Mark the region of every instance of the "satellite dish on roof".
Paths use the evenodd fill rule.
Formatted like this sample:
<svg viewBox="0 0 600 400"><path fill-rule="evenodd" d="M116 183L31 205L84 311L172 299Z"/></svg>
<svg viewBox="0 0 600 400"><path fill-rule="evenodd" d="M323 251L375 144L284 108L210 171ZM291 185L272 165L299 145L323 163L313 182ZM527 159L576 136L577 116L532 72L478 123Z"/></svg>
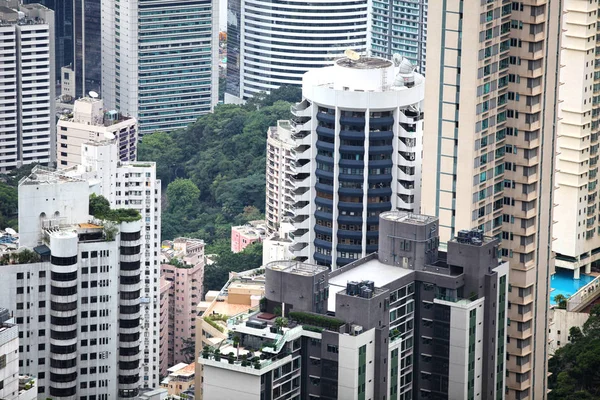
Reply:
<svg viewBox="0 0 600 400"><path fill-rule="evenodd" d="M5 230L8 234L12 235L16 235L17 233L14 229L10 228L6 228Z"/></svg>
<svg viewBox="0 0 600 400"><path fill-rule="evenodd" d="M109 132L105 132L104 134L104 138L108 140L112 140L115 139L115 135L113 133Z"/></svg>
<svg viewBox="0 0 600 400"><path fill-rule="evenodd" d="M350 49L346 49L348 50L345 50L344 54L347 58L351 60L358 61L360 58L360 54Z"/></svg>
<svg viewBox="0 0 600 400"><path fill-rule="evenodd" d="M97 92L93 91L89 91L89 96L94 99L98 98L99 96L99 94Z"/></svg>

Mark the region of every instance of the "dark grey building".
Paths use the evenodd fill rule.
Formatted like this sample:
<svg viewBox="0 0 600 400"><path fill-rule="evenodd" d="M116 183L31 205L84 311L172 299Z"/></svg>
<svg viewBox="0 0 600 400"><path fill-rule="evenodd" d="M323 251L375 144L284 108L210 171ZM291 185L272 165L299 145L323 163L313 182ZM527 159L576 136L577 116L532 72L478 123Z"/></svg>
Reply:
<svg viewBox="0 0 600 400"><path fill-rule="evenodd" d="M91 90L100 92L101 86L101 7L100 0L71 0L67 1L55 0L23 0L24 4L40 3L55 12L55 65L56 77L60 80L62 67L71 66L75 73L76 91L76 97L82 97Z"/></svg>
<svg viewBox="0 0 600 400"><path fill-rule="evenodd" d="M505 367L507 264L498 262L498 240L483 236L480 231L462 231L448 246L448 252L439 252L438 219L433 217L394 211L381 214L379 234L380 251L331 272L325 267L295 262L274 262L266 266L265 301L261 302L262 309L243 318L228 321L229 339L203 352L200 362L204 365L204 398L228 398L235 390L239 399L250 399L254 393L265 399L274 399L288 393L285 398L298 399L503 399ZM240 342L235 351L242 355L221 358L219 352L227 354L230 344ZM231 381L240 382L234 389L229 386ZM281 312L288 320L276 319Z"/></svg>

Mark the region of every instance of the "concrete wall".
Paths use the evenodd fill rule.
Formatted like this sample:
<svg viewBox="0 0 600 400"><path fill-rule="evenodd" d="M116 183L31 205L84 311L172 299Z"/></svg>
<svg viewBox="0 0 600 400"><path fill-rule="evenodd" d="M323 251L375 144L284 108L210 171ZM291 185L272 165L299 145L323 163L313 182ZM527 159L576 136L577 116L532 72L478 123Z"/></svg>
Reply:
<svg viewBox="0 0 600 400"><path fill-rule="evenodd" d="M260 399L261 387L261 376L248 374L230 370L225 368L216 368L205 364L204 368L203 399L224 399L247 400L255 400Z"/></svg>

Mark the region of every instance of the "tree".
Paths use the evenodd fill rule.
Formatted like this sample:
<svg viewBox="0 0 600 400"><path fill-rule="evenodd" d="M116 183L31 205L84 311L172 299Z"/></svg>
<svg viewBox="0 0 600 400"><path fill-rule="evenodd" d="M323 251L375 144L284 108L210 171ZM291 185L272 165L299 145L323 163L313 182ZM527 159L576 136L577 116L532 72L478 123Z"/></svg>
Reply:
<svg viewBox="0 0 600 400"><path fill-rule="evenodd" d="M153 134L144 136L139 145L138 150L138 160L147 161L152 161L156 162L156 173L158 178L162 181L163 185L166 185L180 175L178 174L186 172L179 166L182 160L180 146L176 143L175 139L172 135L162 132L158 132Z"/></svg>
<svg viewBox="0 0 600 400"><path fill-rule="evenodd" d="M196 356L195 349L195 342L193 338L185 338L187 339L183 339L183 346L181 350L182 355L185 357L186 363L191 363L195 360Z"/></svg>
<svg viewBox="0 0 600 400"><path fill-rule="evenodd" d="M564 295L560 294L559 294L554 297L555 304L556 303L558 308L561 309L566 309L567 307L567 299Z"/></svg>
<svg viewBox="0 0 600 400"><path fill-rule="evenodd" d="M89 214L95 216L99 216L97 217L103 216L109 214L111 210L109 201L105 197L96 195L95 193L92 193L89 198Z"/></svg>
<svg viewBox="0 0 600 400"><path fill-rule="evenodd" d="M204 273L204 279L203 284L205 293L209 290L219 290L228 282L230 272L239 272L259 267L262 263L262 243L256 243L252 244L239 253L232 253L230 249L223 246L228 242L220 241L218 247L209 247L208 253L216 248L219 252L213 264L205 266Z"/></svg>
<svg viewBox="0 0 600 400"><path fill-rule="evenodd" d="M552 390L549 395L549 400L556 400L560 399L575 400L585 399L594 400L600 400L600 304L592 308L588 320L584 323L583 330L573 327L569 331L572 342L557 350L553 357L549 361L549 371L552 373L549 378L549 386Z"/></svg>

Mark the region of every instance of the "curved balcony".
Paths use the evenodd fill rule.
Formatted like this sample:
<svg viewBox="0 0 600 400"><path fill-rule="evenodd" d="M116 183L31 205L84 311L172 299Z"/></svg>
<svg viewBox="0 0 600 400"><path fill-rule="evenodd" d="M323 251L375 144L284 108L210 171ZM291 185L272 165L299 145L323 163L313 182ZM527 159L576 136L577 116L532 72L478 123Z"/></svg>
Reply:
<svg viewBox="0 0 600 400"><path fill-rule="evenodd" d="M316 157L316 161L322 163L333 166L334 164L335 166L335 161L333 157L329 157L321 155L317 155Z"/></svg>
<svg viewBox="0 0 600 400"><path fill-rule="evenodd" d="M310 109L311 103L307 99L303 99L301 102L294 104L293 103L290 107L290 111L293 115L297 117L304 116L310 116Z"/></svg>
<svg viewBox="0 0 600 400"><path fill-rule="evenodd" d="M385 145L381 146L370 146L369 149L369 154L392 154L393 152L393 146L391 145Z"/></svg>
<svg viewBox="0 0 600 400"><path fill-rule="evenodd" d="M362 245L348 244L342 244L338 243L336 247L336 251L341 251L357 253L362 253Z"/></svg>
<svg viewBox="0 0 600 400"><path fill-rule="evenodd" d="M324 240L319 239L315 239L314 242L315 247L323 248L326 249L331 250L332 248L332 243Z"/></svg>
<svg viewBox="0 0 600 400"><path fill-rule="evenodd" d="M377 252L378 252L378 245L367 245L366 248L366 254L371 254Z"/></svg>
<svg viewBox="0 0 600 400"><path fill-rule="evenodd" d="M327 113L317 112L316 117L318 121L330 123L334 124L335 122L335 115L329 114Z"/></svg>
<svg viewBox="0 0 600 400"><path fill-rule="evenodd" d="M365 163L364 160L359 160L351 159L353 160L347 159L340 159L339 162L339 167L342 168L364 168ZM355 153L351 153L349 154L353 154Z"/></svg>
<svg viewBox="0 0 600 400"><path fill-rule="evenodd" d="M332 128L330 128L322 126L317 126L316 130L316 134L317 132L319 138L323 137L326 138L335 138L335 130Z"/></svg>
<svg viewBox="0 0 600 400"><path fill-rule="evenodd" d="M399 125L401 129L401 131L405 132L410 135L411 134L415 134L417 130L417 125L415 124L400 122Z"/></svg>
<svg viewBox="0 0 600 400"><path fill-rule="evenodd" d="M344 202L340 201L339 203L338 201L338 208L339 210L352 211L362 211L363 207L363 203L353 202Z"/></svg>
<svg viewBox="0 0 600 400"><path fill-rule="evenodd" d="M333 221L333 214L322 211L316 211L315 213L315 217L319 219L322 219L328 221Z"/></svg>
<svg viewBox="0 0 600 400"><path fill-rule="evenodd" d="M332 259L331 255L326 255L318 252L314 252L313 257L316 262L320 262L326 264L330 264L332 263Z"/></svg>
<svg viewBox="0 0 600 400"><path fill-rule="evenodd" d="M385 117L373 117L369 119L369 124L371 127L376 126L382 126L391 125L395 122L393 116L387 116Z"/></svg>
<svg viewBox="0 0 600 400"><path fill-rule="evenodd" d="M364 149L365 149L364 145L360 146L342 145L339 146L339 151L343 153L354 154L364 154Z"/></svg>
<svg viewBox="0 0 600 400"><path fill-rule="evenodd" d="M416 185L414 181L410 180L398 180L398 187L397 185L398 194L402 194L409 195L414 194Z"/></svg>
<svg viewBox="0 0 600 400"><path fill-rule="evenodd" d="M401 163L406 166L416 166L416 156L414 152L410 152L400 151L398 152L401 158Z"/></svg>
<svg viewBox="0 0 600 400"><path fill-rule="evenodd" d="M321 140L317 140L316 145L317 149L329 151L334 152L335 149L333 148L335 147L333 143L328 143Z"/></svg>
<svg viewBox="0 0 600 400"><path fill-rule="evenodd" d="M299 215L301 216L297 216L292 219L294 227L298 229L308 229L310 226L310 217L307 215Z"/></svg>
<svg viewBox="0 0 600 400"><path fill-rule="evenodd" d="M295 203L294 204L294 208L293 213L296 215L307 213L309 210L308 205L309 207L310 202L306 201L299 201Z"/></svg>
<svg viewBox="0 0 600 400"><path fill-rule="evenodd" d="M361 230L346 230L338 229L337 232L338 238L359 239L361 239L363 235Z"/></svg>
<svg viewBox="0 0 600 400"><path fill-rule="evenodd" d="M298 159L289 164L290 165L292 173L296 174L303 173L310 173L311 171L311 167L312 165L309 159L303 158L302 159Z"/></svg>
<svg viewBox="0 0 600 400"><path fill-rule="evenodd" d="M304 242L296 242L296 243L291 244L289 248L291 252L300 252L304 249L308 247L308 243Z"/></svg>
<svg viewBox="0 0 600 400"><path fill-rule="evenodd" d="M300 116L296 117L291 117L290 122L291 131L295 133L298 132L306 130L310 131L311 129L311 117L309 116Z"/></svg>
<svg viewBox="0 0 600 400"><path fill-rule="evenodd" d="M375 203L368 203L367 206L367 210L370 211L387 211L391 210L391 202L379 202Z"/></svg>
<svg viewBox="0 0 600 400"><path fill-rule="evenodd" d="M315 234L316 233L318 233L331 236L332 234L332 228L321 225L316 224L314 227Z"/></svg>
<svg viewBox="0 0 600 400"><path fill-rule="evenodd" d="M364 182L365 178L361 173L361 175L349 174L339 174L338 177L338 181L341 182L353 182L357 183L360 182L360 183Z"/></svg>
<svg viewBox="0 0 600 400"><path fill-rule="evenodd" d="M338 133L341 139L354 140L363 140L365 139L365 135L364 131L352 131L342 130Z"/></svg>
<svg viewBox="0 0 600 400"><path fill-rule="evenodd" d="M368 180L369 184L381 182L391 182L393 178L392 177L391 173L389 174L376 174L370 175L368 176Z"/></svg>
<svg viewBox="0 0 600 400"><path fill-rule="evenodd" d="M400 180L412 180L414 181L416 176L415 173L415 169L414 167L404 166L399 166L397 170L397 178Z"/></svg>
<svg viewBox="0 0 600 400"><path fill-rule="evenodd" d="M416 150L415 148L417 143L415 138L406 138L400 137L398 141L398 151L405 152L415 152Z"/></svg>
<svg viewBox="0 0 600 400"><path fill-rule="evenodd" d="M350 116L342 114L340 117L340 124L346 125L357 126L364 126L366 122L364 114L363 116Z"/></svg>
<svg viewBox="0 0 600 400"><path fill-rule="evenodd" d="M308 240L308 234L309 230L307 229L296 229L292 231L291 231L289 235L294 241L300 242L304 242Z"/></svg>
<svg viewBox="0 0 600 400"><path fill-rule="evenodd" d="M316 176L321 178L332 179L334 178L334 174L333 171L328 171L320 169L316 169L315 172L315 174Z"/></svg>
<svg viewBox="0 0 600 400"><path fill-rule="evenodd" d="M359 215L338 215L337 219L338 223L353 224L362 225L363 223L363 217Z"/></svg>
<svg viewBox="0 0 600 400"><path fill-rule="evenodd" d="M370 131L369 134L369 139L374 140L386 140L393 139L394 135L393 131Z"/></svg>
<svg viewBox="0 0 600 400"><path fill-rule="evenodd" d="M339 195L356 196L360 196L361 198L364 194L363 188L338 187L338 191Z"/></svg>

